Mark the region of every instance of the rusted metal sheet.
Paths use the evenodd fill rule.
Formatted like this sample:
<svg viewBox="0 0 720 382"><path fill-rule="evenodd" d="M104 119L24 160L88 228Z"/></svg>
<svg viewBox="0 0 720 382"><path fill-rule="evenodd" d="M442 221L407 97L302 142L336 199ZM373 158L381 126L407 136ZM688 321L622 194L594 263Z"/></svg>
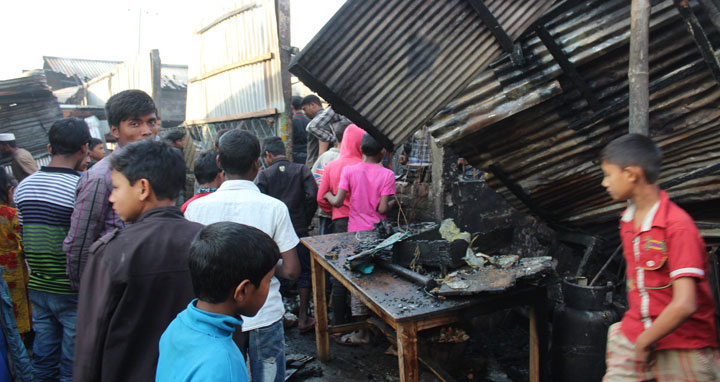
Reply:
<svg viewBox="0 0 720 382"><path fill-rule="evenodd" d="M503 46L491 32L476 7L485 5L509 39L515 39L545 11L553 5L554 0L532 0L522 1L500 0L471 1L457 0L433 0L413 1L395 0L377 1L349 0L301 52L290 69L301 81L331 104L335 109L372 134L389 148L400 144L465 87L474 77L503 52Z"/></svg>
<svg viewBox="0 0 720 382"><path fill-rule="evenodd" d="M520 39L528 64L523 67L514 66L508 54L501 57L476 76L466 88L433 117L429 128L437 143L447 145L477 168L501 170L507 177L503 181L490 170L489 183L517 208L527 212L529 204L558 222L585 225L616 220L625 205L611 202L601 185L601 174L598 155L603 146L628 131L628 48L630 28L630 2L622 0L593 0L589 1L561 3L559 12L541 19L534 27L544 27L588 86L599 103L600 110L593 109L571 78L558 63L534 29L527 30ZM664 158L660 182L664 182L720 161L720 110L716 106L720 100L720 89L678 10L671 0L653 2L650 24L650 136L662 147ZM671 198L684 205L708 203L720 198L720 175L716 172L702 174L696 178L669 189ZM720 46L720 36L697 1L689 1L690 6L713 46ZM524 194L531 203L521 201Z"/></svg>
<svg viewBox="0 0 720 382"><path fill-rule="evenodd" d="M192 57L189 67L189 83L188 87L186 120L195 122L226 117L247 115L265 110L275 110L277 114L284 112L286 103L283 93L281 66L280 38L278 32L278 20L275 0L243 0L224 3L204 4L198 8L198 24L193 38Z"/></svg>
<svg viewBox="0 0 720 382"><path fill-rule="evenodd" d="M25 149L31 152L39 164L48 164L44 157L49 157L47 146L48 142L47 133L54 122L62 118L62 113L56 98L50 90L46 82L45 75L40 71L35 71L18 78L0 81L0 133L11 133L15 134L17 146ZM10 163L9 157L0 164Z"/></svg>

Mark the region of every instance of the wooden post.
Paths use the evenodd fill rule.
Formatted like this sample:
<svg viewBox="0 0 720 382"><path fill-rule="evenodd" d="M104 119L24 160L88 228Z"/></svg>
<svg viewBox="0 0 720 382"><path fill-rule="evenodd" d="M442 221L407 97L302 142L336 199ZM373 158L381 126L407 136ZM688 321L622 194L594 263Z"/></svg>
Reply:
<svg viewBox="0 0 720 382"><path fill-rule="evenodd" d="M276 11L281 69L281 79L283 96L285 103L285 109L282 116L278 120L279 124L277 134L285 140L286 152L287 158L293 161L293 137L292 114L291 104L292 92L291 77L288 69L292 59L290 53L291 49L290 24L291 20L289 0L276 0Z"/></svg>
<svg viewBox="0 0 720 382"><path fill-rule="evenodd" d="M154 49L150 51L151 74L152 88L152 94L150 94L154 101L158 112L161 108L161 72L162 70L161 61L158 49ZM159 119L165 117L158 113Z"/></svg>
<svg viewBox="0 0 720 382"><path fill-rule="evenodd" d="M417 348L417 328L415 320L407 322L401 322L396 324L396 330L399 368L400 382L417 382L419 378L418 353Z"/></svg>
<svg viewBox="0 0 720 382"><path fill-rule="evenodd" d="M649 80L648 59L649 31L650 7L650 0L632 0L631 15L631 26L630 41L629 64L628 77L629 75L629 132L638 134L649 135L649 91L648 84Z"/></svg>
<svg viewBox="0 0 720 382"><path fill-rule="evenodd" d="M316 344L318 357L320 361L328 361L330 357L330 349L328 329L327 304L325 298L326 289L325 280L325 273L323 267L319 264L315 258L318 254L310 253L311 263L312 280L314 304L314 309L316 325Z"/></svg>

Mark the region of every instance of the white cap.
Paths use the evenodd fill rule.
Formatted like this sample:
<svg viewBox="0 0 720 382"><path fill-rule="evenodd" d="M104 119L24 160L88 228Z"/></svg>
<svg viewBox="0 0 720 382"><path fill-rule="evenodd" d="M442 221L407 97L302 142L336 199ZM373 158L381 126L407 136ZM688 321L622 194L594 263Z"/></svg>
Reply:
<svg viewBox="0 0 720 382"><path fill-rule="evenodd" d="M16 139L14 134L12 133L0 133L0 142L2 142L15 141Z"/></svg>

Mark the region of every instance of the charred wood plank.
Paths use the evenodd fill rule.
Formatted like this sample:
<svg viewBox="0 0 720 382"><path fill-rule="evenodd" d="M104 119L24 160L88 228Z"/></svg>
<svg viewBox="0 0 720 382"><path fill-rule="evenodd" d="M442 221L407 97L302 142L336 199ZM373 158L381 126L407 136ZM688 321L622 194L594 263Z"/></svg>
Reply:
<svg viewBox="0 0 720 382"><path fill-rule="evenodd" d="M579 73L562 48L544 26L540 26L535 30L538 36L563 71L580 92L593 110L597 111L602 107L599 101L595 96L593 91L588 84Z"/></svg>
<svg viewBox="0 0 720 382"><path fill-rule="evenodd" d="M720 63L705 32L690 6L687 0L674 0L674 3L679 13L686 23L689 31L694 38L697 46L705 62L712 73L716 81L720 84Z"/></svg>
<svg viewBox="0 0 720 382"><path fill-rule="evenodd" d="M540 208L530 197L520 185L511 180L509 176L499 163L495 162L488 167L488 170L494 174L524 205L534 214L547 222L551 223L555 221L551 216Z"/></svg>
<svg viewBox="0 0 720 382"><path fill-rule="evenodd" d="M490 31L501 46L511 57L513 64L517 66L521 66L525 64L525 60L523 54L522 49L520 44L514 44L512 39L503 28L490 10L488 9L483 0L470 0L469 2L472 7L477 13L483 22Z"/></svg>

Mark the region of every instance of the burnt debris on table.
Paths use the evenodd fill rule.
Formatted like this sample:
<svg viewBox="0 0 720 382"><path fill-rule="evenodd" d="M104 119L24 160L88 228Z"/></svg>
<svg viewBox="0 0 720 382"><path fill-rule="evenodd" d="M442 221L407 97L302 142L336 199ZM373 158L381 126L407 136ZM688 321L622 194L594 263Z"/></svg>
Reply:
<svg viewBox="0 0 720 382"><path fill-rule="evenodd" d="M440 225L433 223L422 223L410 225L404 230L392 226L385 221L378 223L373 231L357 232L353 248L354 255L347 258L345 265L348 269L367 274L376 266L393 273L395 277L402 277L422 287L427 292L436 296L468 296L485 292L499 292L513 287L519 280L537 278L554 271L554 263L552 257L546 256L521 258L517 255L496 253L489 255L480 252L479 248L497 247L492 243L492 237L475 235L459 231L450 218ZM337 254L342 247L338 244L325 255L327 259L337 259Z"/></svg>

